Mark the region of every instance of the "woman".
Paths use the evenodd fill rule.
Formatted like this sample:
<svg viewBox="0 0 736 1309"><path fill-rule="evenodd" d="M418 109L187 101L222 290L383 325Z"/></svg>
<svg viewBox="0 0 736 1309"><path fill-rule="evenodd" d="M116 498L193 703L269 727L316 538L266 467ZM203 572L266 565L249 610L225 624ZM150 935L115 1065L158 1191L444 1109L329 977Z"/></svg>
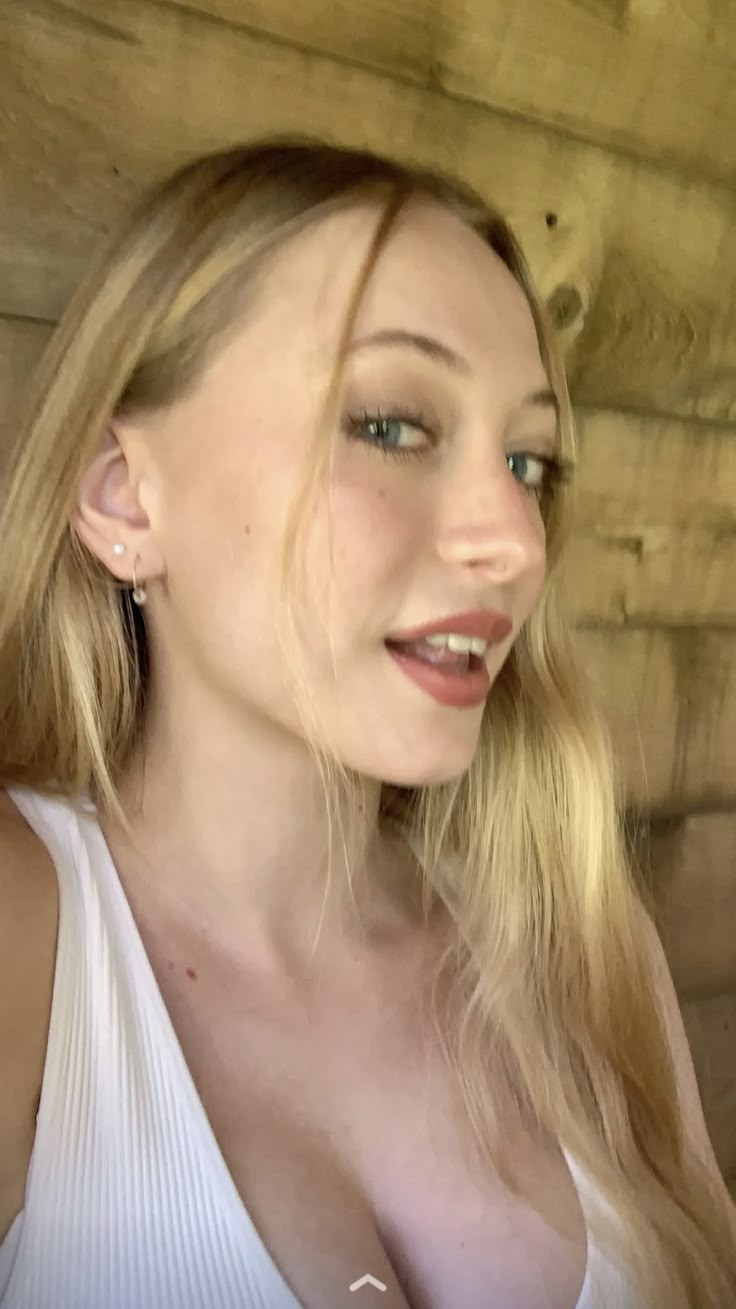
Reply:
<svg viewBox="0 0 736 1309"><path fill-rule="evenodd" d="M518 247L503 220L461 185L372 156L291 138L229 149L190 163L145 196L107 245L67 310L39 370L10 461L1 523L0 699L3 797L0 1207L2 1309L183 1306L327 1309L380 1302L384 1309L721 1308L736 1301L733 1211L708 1141L670 977L623 851L607 737L588 692L559 596L559 570L570 531L574 428L562 369Z"/></svg>

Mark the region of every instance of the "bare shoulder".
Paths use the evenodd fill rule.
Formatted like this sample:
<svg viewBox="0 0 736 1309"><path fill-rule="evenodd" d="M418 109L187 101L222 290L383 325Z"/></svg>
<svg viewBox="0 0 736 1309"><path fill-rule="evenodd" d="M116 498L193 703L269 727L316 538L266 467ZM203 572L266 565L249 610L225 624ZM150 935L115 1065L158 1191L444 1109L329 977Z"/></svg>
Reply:
<svg viewBox="0 0 736 1309"><path fill-rule="evenodd" d="M0 788L0 1241L22 1205L25 1179L35 1132L35 1119L41 1087L52 996L58 922L58 889L55 869L46 848L26 822L9 795Z"/></svg>

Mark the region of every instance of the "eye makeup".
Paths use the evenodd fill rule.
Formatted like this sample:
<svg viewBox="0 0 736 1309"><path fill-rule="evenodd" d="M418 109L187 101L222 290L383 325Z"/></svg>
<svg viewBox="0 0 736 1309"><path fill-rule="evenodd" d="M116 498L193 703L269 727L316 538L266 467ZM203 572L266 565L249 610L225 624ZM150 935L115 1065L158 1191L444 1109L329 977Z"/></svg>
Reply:
<svg viewBox="0 0 736 1309"><path fill-rule="evenodd" d="M378 406L374 413L363 407L361 411L347 413L344 422L346 433L350 439L359 440L380 451L385 458L410 459L421 459L434 449L441 436L433 420L429 418L418 408L408 405L391 407L383 413ZM523 449L509 453L507 459L534 463L542 470L540 480L529 485L524 484L526 489L539 494L548 494L556 484L570 481L573 473L572 463L560 457ZM424 438L417 443L404 446L392 443L392 434L395 438L402 429Z"/></svg>

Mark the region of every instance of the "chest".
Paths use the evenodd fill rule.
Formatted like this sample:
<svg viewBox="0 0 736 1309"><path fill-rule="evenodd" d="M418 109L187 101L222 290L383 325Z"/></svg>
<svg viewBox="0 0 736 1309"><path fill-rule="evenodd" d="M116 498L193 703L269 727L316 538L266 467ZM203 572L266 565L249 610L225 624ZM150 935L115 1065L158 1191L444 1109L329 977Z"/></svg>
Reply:
<svg viewBox="0 0 736 1309"><path fill-rule="evenodd" d="M509 1122L513 1157L524 1189L565 1234L511 1194L480 1164L455 1082L445 1064L417 972L385 971L325 988L321 996L275 995L250 979L219 976L204 961L189 973L173 971L150 938L145 945L180 1045L228 1171L268 1253L304 1309L331 1309L346 1304L349 1285L367 1273L386 1284L381 1309L488 1309L503 1304L519 1309L576 1309L585 1273L586 1231L578 1196L563 1157L554 1144L534 1138ZM369 1287L361 1292L368 1304L380 1294Z"/></svg>

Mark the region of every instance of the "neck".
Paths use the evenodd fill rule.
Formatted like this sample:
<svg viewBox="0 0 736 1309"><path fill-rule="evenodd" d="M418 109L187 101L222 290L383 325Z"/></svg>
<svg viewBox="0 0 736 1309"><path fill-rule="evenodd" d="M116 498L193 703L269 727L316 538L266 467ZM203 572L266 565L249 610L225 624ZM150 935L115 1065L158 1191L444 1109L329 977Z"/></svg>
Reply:
<svg viewBox="0 0 736 1309"><path fill-rule="evenodd" d="M118 780L119 799L130 826L130 837L112 814L99 813L100 826L126 890L146 899L161 917L201 928L227 953L248 950L271 965L306 966L315 957L378 947L419 925L419 869L406 844L379 821L380 784L359 785L340 803L339 822L329 829L320 788L304 767L285 767L284 757L269 767L268 755L235 770L212 757L212 752L167 751L165 756L155 748L136 757ZM351 833L357 838L352 850L342 843L340 822L349 842Z"/></svg>

